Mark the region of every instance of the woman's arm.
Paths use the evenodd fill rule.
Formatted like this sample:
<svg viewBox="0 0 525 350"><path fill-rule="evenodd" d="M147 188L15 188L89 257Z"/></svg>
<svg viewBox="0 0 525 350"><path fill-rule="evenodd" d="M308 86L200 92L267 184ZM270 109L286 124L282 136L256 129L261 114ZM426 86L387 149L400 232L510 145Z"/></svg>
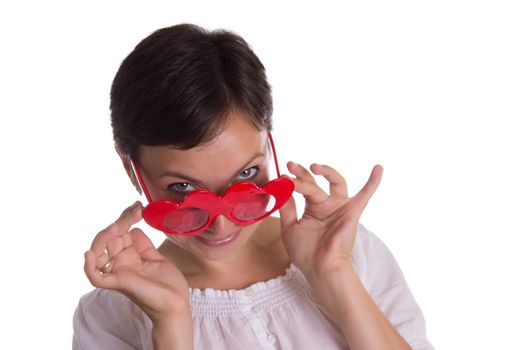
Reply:
<svg viewBox="0 0 525 350"><path fill-rule="evenodd" d="M347 266L341 270L322 274L315 274L307 277L316 298L325 314L338 324L346 339L351 349L411 349L407 343L390 323L367 292L353 266Z"/></svg>
<svg viewBox="0 0 525 350"><path fill-rule="evenodd" d="M191 315L191 312L188 308L188 312L177 315L173 317L166 318L161 321L154 322L152 330L152 336L153 346L155 350L188 350L193 349L193 327Z"/></svg>
<svg viewBox="0 0 525 350"><path fill-rule="evenodd" d="M288 169L294 176L295 189L305 197L305 213L298 219L293 197L281 210L282 238L291 260L303 272L310 284L313 292L325 314L339 324L351 349L411 349L408 344L378 308L363 285L352 264L352 256L358 229L360 217L368 202L379 185L382 174L382 167L375 166L368 181L355 196L349 197L345 179L335 170L329 166L315 164L310 167L311 172L297 164L288 162ZM322 176L330 183L330 193L328 194L318 186L313 174Z"/></svg>
<svg viewBox="0 0 525 350"><path fill-rule="evenodd" d="M85 263L84 270L89 280L95 287L113 290L125 295L149 317L153 325L151 337L155 350L172 349L181 349L186 350L193 349L193 343L192 320L188 292L188 285L183 275L175 265L160 254L146 235L139 228L132 228L142 217L142 205L138 202L125 210L117 220L107 228L103 230L95 237L90 250L85 253Z"/></svg>

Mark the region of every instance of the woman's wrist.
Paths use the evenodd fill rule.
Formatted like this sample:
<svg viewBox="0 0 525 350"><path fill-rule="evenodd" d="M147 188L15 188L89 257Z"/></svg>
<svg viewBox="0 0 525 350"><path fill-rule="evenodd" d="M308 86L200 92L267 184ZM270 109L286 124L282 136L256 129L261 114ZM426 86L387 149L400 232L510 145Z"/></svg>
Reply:
<svg viewBox="0 0 525 350"><path fill-rule="evenodd" d="M173 315L167 315L153 321L152 336L153 346L155 350L193 350L193 325L191 313L191 310L187 310Z"/></svg>
<svg viewBox="0 0 525 350"><path fill-rule="evenodd" d="M325 313L331 318L339 324L344 322L344 317L352 310L348 310L351 306L348 301L352 296L356 282L359 278L350 263L348 266L330 272L324 271L311 271L306 277L312 290L314 296L317 300Z"/></svg>
<svg viewBox="0 0 525 350"><path fill-rule="evenodd" d="M328 273L309 275L309 281L313 294L324 313L334 321L345 335L351 349L410 349L408 345L395 329L377 306L366 290L353 266Z"/></svg>

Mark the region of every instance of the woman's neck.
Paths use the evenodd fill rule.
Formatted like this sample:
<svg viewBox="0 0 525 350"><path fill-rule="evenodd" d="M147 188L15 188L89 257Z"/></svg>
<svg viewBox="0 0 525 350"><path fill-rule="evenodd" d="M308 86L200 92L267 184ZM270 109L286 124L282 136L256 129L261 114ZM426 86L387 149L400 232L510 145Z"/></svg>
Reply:
<svg viewBox="0 0 525 350"><path fill-rule="evenodd" d="M280 238L280 224L278 218L267 218L257 229L251 240L246 243L242 251L228 259L217 261L212 261L200 258L188 251L167 240L159 247L159 252L174 263L181 271L186 278L190 287L202 289L208 288L224 290L231 289L242 289L254 283L268 280L284 274L290 262Z"/></svg>

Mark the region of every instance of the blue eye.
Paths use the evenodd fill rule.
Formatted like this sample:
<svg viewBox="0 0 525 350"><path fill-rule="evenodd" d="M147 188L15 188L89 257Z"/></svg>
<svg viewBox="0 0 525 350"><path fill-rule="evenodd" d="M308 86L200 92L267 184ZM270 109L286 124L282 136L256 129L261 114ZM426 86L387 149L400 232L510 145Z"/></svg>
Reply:
<svg viewBox="0 0 525 350"><path fill-rule="evenodd" d="M168 186L169 189L176 192L190 192L196 189L191 185L188 183L175 183Z"/></svg>
<svg viewBox="0 0 525 350"><path fill-rule="evenodd" d="M253 178L257 175L259 171L259 167L255 166L244 170L239 174L238 178L244 180Z"/></svg>

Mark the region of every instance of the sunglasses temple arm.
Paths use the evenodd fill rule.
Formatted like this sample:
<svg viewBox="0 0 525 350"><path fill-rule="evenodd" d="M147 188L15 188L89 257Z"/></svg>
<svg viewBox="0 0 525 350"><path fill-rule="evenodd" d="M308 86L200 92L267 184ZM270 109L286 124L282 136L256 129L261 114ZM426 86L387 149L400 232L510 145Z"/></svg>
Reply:
<svg viewBox="0 0 525 350"><path fill-rule="evenodd" d="M142 191L145 195L149 203L151 203L152 199L150 194L141 175L136 166L135 162L130 158L129 159L132 170L135 176L139 183L139 185Z"/></svg>
<svg viewBox="0 0 525 350"><path fill-rule="evenodd" d="M275 147L274 143L273 138L270 132L268 132L268 135L270 143L272 150L275 163L277 174L279 178L281 176L278 163L277 157L275 149Z"/></svg>

